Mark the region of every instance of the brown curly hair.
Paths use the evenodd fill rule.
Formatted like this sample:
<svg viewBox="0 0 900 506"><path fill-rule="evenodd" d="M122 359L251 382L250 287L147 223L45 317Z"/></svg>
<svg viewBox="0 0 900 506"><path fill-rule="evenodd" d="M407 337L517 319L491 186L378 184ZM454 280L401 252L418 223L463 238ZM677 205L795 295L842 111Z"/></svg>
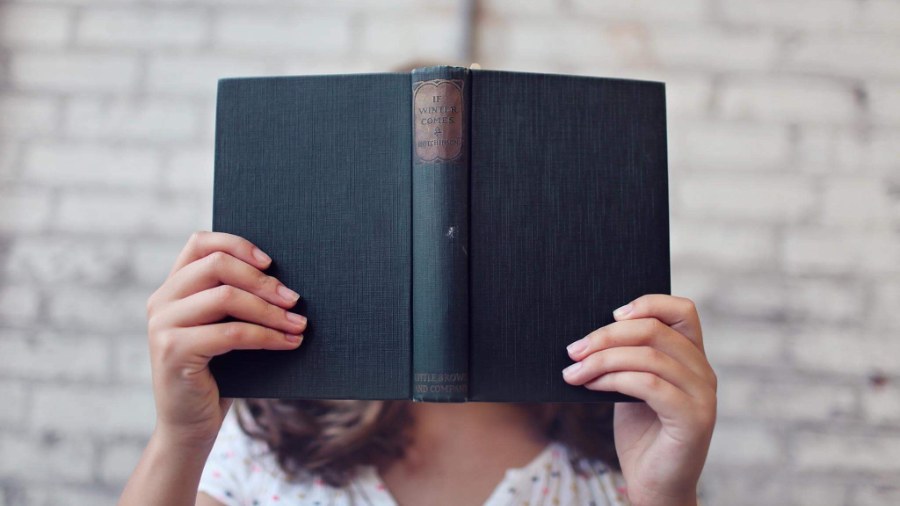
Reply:
<svg viewBox="0 0 900 506"><path fill-rule="evenodd" d="M412 421L406 401L326 401L249 399L238 403L238 420L243 431L253 438L263 441L274 455L281 469L293 480L315 474L331 486L344 486L358 465L382 466L401 458L411 441L407 433ZM547 438L567 445L576 457L600 460L615 469L620 469L614 445L612 425L613 404L562 404L520 404L524 415L531 417Z"/></svg>

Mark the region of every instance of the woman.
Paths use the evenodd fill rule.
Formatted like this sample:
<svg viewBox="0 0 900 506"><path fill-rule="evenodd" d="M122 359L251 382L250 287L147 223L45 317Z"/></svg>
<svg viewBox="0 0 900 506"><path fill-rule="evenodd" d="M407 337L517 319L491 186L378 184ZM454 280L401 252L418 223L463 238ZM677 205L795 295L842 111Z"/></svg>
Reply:
<svg viewBox="0 0 900 506"><path fill-rule="evenodd" d="M148 301L148 324L157 412L157 426L119 501L121 505L402 504L454 505L465 504L575 504L696 505L696 486L706 457L716 415L716 377L706 358L698 314L690 300L664 295L645 295L614 311L614 322L574 341L567 350L574 363L561 372L566 382L593 390L618 391L643 400L639 403L601 404L544 405L482 404L427 404L342 401L249 401L238 420L226 416L232 401L221 398L207 365L211 357L236 349L292 350L301 345L307 319L288 311L300 296L263 272L272 259L244 238L221 233L203 232L192 235L167 279ZM221 324L226 315L241 320Z"/></svg>

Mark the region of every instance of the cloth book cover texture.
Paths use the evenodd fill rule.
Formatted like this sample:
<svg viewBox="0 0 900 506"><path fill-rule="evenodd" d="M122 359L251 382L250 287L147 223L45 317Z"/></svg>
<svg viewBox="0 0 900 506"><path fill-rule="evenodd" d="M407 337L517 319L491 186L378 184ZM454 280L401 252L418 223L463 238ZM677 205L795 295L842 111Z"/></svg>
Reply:
<svg viewBox="0 0 900 506"><path fill-rule="evenodd" d="M665 91L662 83L582 76L482 70L438 65L410 72L222 79L218 84L213 229L246 237L274 258L269 272L302 296L294 310L310 318L303 345L294 351L235 351L214 358L210 365L223 397L515 402L579 402L632 400L618 393L595 392L563 382L561 370L571 363L565 345L612 321L612 310L645 293L670 293Z"/></svg>

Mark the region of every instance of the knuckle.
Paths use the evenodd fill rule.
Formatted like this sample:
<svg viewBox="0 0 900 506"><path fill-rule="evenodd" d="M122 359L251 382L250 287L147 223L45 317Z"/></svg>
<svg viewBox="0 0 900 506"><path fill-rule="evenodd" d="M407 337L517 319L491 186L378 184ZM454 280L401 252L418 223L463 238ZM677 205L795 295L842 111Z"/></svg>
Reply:
<svg viewBox="0 0 900 506"><path fill-rule="evenodd" d="M149 320L154 312L156 305L156 300L158 296L155 290L148 298L146 302L146 314Z"/></svg>
<svg viewBox="0 0 900 506"><path fill-rule="evenodd" d="M665 326L661 321L653 317L644 319L644 335L645 337L657 334L661 332Z"/></svg>
<svg viewBox="0 0 900 506"><path fill-rule="evenodd" d="M221 274L224 269L226 269L228 260L228 255L221 251L215 251L207 256L207 265L210 270L217 273Z"/></svg>
<svg viewBox="0 0 900 506"><path fill-rule="evenodd" d="M227 305L233 301L237 294L237 290L233 287L229 285L221 285L213 289L213 294L217 302L221 305Z"/></svg>
<svg viewBox="0 0 900 506"><path fill-rule="evenodd" d="M688 298L681 298L682 303L684 304L685 310L688 313L695 313L697 310L696 305L694 301Z"/></svg>
<svg viewBox="0 0 900 506"><path fill-rule="evenodd" d="M156 356L159 361L166 362L171 361L173 356L176 354L178 341L173 331L172 330L154 332L151 342L151 353Z"/></svg>
<svg viewBox="0 0 900 506"><path fill-rule="evenodd" d="M195 246L203 240L207 233L206 231L201 231L197 230L199 231L194 231L191 235L188 240L189 245Z"/></svg>
<svg viewBox="0 0 900 506"><path fill-rule="evenodd" d="M649 347L645 347L644 352L646 356L643 358L650 364L657 365L661 365L664 361L664 354L658 350Z"/></svg>
<svg viewBox="0 0 900 506"><path fill-rule="evenodd" d="M611 337L611 333L609 327L603 327L593 332L588 340L589 349L594 350L601 350L606 348L609 344Z"/></svg>
<svg viewBox="0 0 900 506"><path fill-rule="evenodd" d="M278 282L274 277L267 275L263 273L260 273L257 280L257 285L259 289L264 291L266 290L274 292L277 287Z"/></svg>
<svg viewBox="0 0 900 506"><path fill-rule="evenodd" d="M661 380L658 375L648 373L643 375L641 380L647 390L655 392L659 390L662 386Z"/></svg>
<svg viewBox="0 0 900 506"><path fill-rule="evenodd" d="M223 327L222 332L226 340L234 346L241 344L248 338L248 330L245 325L238 322L230 322Z"/></svg>

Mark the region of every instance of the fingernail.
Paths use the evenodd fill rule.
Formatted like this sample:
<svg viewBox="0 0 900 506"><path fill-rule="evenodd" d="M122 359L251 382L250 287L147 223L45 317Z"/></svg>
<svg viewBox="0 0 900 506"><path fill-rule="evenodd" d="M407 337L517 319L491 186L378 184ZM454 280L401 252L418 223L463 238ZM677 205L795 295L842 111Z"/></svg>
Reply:
<svg viewBox="0 0 900 506"><path fill-rule="evenodd" d="M633 310L633 304L629 303L613 311L613 315L618 318L624 317L630 314Z"/></svg>
<svg viewBox="0 0 900 506"><path fill-rule="evenodd" d="M581 362L575 362L563 370L563 375L570 375L575 372L579 370L581 368L582 364Z"/></svg>
<svg viewBox="0 0 900 506"><path fill-rule="evenodd" d="M252 253L255 258L262 264L267 264L271 262L271 258L266 254L258 248L254 247Z"/></svg>
<svg viewBox="0 0 900 506"><path fill-rule="evenodd" d="M301 343L303 339L303 335L285 334L286 340L290 342L295 344L299 344Z"/></svg>
<svg viewBox="0 0 900 506"><path fill-rule="evenodd" d="M286 318L291 322L300 325L305 325L307 321L307 318L301 315L287 311L286 314Z"/></svg>
<svg viewBox="0 0 900 506"><path fill-rule="evenodd" d="M586 338L582 338L574 342L567 346L567 350L570 355L576 355L580 353L586 349L587 345Z"/></svg>
<svg viewBox="0 0 900 506"><path fill-rule="evenodd" d="M276 289L276 291L286 302L293 303L299 299L299 294L289 289L283 285L279 285Z"/></svg>

